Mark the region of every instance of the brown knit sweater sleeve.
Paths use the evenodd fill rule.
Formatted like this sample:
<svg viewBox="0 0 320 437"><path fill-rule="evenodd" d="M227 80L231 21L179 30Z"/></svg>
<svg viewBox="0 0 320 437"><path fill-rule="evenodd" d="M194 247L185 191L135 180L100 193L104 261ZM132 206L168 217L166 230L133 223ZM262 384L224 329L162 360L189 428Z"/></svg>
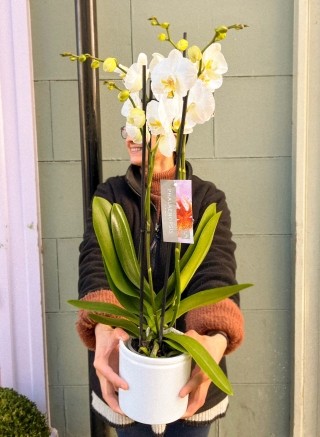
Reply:
<svg viewBox="0 0 320 437"><path fill-rule="evenodd" d="M186 325L186 329L189 330L193 329L200 334L203 335L211 331L224 331L227 335L229 340L225 355L233 351L242 343L244 336L244 319L241 311L237 305L230 299L226 299L220 302L201 308L192 310L188 312L185 319Z"/></svg>
<svg viewBox="0 0 320 437"><path fill-rule="evenodd" d="M92 320L88 317L89 311L85 310L78 310L78 319L76 325L77 330L80 337L83 342L87 348L91 350L95 350L95 327L97 323ZM121 306L114 294L111 290L104 290L100 290L94 291L88 294L80 300L86 301L97 302L101 302L113 304ZM112 317L111 313L107 315Z"/></svg>

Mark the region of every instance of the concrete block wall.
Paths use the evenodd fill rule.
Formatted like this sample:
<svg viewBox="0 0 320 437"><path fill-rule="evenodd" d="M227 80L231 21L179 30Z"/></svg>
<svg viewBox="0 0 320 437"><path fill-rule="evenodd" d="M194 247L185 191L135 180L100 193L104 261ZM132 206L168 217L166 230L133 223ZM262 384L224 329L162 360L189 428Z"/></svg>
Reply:
<svg viewBox="0 0 320 437"><path fill-rule="evenodd" d="M228 1L216 0L186 1L124 0L115 3L110 0L97 0L100 57L115 56L128 66L142 50L149 55L156 51L166 54L171 48L156 40L157 30L148 24L147 18L155 14L160 20L172 22L172 34L177 39L187 30L190 42L202 45L211 39L214 27L221 24L246 23L251 27L243 31L230 33L222 45L230 68L222 88L216 92L216 115L212 123L197 127L188 144L188 155L196 174L215 183L226 192L233 219L233 231L237 244L238 282L253 282L255 287L242 293L242 305L246 321L246 338L244 344L229 360L229 375L235 391L227 417L213 426L210 437L276 436L283 437L289 436L289 424L292 350L291 266L291 115L293 2L289 0L264 2L260 0ZM59 52L76 50L75 35L74 1L30 0L33 42L43 243L49 378L52 423L63 437L88 437L89 427L86 353L74 329L75 313L66 301L77 296L77 267L78 247L83 232L82 215L80 151L76 71L76 65L59 57ZM125 172L128 163L119 130L123 122L115 95L101 86L101 107L104 177Z"/></svg>

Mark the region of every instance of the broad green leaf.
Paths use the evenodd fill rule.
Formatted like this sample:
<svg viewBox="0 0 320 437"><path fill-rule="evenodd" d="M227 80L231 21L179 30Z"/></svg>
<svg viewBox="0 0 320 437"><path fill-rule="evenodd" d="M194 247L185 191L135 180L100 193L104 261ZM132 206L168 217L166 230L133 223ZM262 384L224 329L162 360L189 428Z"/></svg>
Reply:
<svg viewBox="0 0 320 437"><path fill-rule="evenodd" d="M90 318L98 323L101 323L109 326L116 327L120 327L125 330L128 334L136 338L140 337L139 336L139 328L134 324L126 319L116 318L107 317L94 314L90 314Z"/></svg>
<svg viewBox="0 0 320 437"><path fill-rule="evenodd" d="M195 247L188 261L185 265L181 272L181 292L183 292L207 254L211 246L216 227L220 218L221 212L219 212L212 217L207 223L203 230Z"/></svg>
<svg viewBox="0 0 320 437"><path fill-rule="evenodd" d="M188 246L188 248L182 257L180 261L180 269L182 270L185 266L188 261L196 248L198 242L203 230L208 222L216 213L216 203L211 203L206 209L204 213L201 218L194 236L194 243ZM168 280L168 290L167 294L168 298L168 304L170 301L170 296L175 289L175 271L170 276ZM157 295L156 300L157 306L162 301L163 291L162 289Z"/></svg>
<svg viewBox="0 0 320 437"><path fill-rule="evenodd" d="M88 301L80 300L70 300L67 302L78 308L96 312L100 312L108 314L115 316L120 316L125 318L131 321L136 324L139 324L139 317L131 312L130 312L125 309L113 304L101 302Z"/></svg>
<svg viewBox="0 0 320 437"><path fill-rule="evenodd" d="M138 297L139 292L140 291L136 290L137 295L135 296L130 295L126 294L119 290L113 281L104 262L105 271L107 279L108 284L120 303L126 310L131 311L136 314L139 314L139 295ZM129 284L134 288L133 284Z"/></svg>
<svg viewBox="0 0 320 437"><path fill-rule="evenodd" d="M227 394L232 395L233 393L231 385L229 381L224 373L209 353L199 342L192 338L188 336L174 333L170 333L164 334L165 338L170 340L173 342L172 346L175 347L174 344L181 346L189 353L197 364L207 375L215 385Z"/></svg>
<svg viewBox="0 0 320 437"><path fill-rule="evenodd" d="M98 197L94 197L93 202L93 224L96 235L102 254L108 274L112 280L112 281L120 291L128 295L138 298L139 296L139 290L132 286L131 282L128 279L123 270L118 258L114 244L110 226L110 203L105 199Z"/></svg>
<svg viewBox="0 0 320 437"><path fill-rule="evenodd" d="M111 228L113 239L118 256L122 266L127 276L136 287L140 288L140 266L136 254L128 221L126 216L122 208L119 204L113 204L111 212Z"/></svg>
<svg viewBox="0 0 320 437"><path fill-rule="evenodd" d="M113 282L109 274L107 269L105 269L106 274L109 285L112 290L120 303L126 310L131 311L136 314L140 314L140 300L138 295L136 298L123 293L119 290ZM150 319L154 319L152 306L148 303L147 298L143 300L144 315ZM140 294L139 290L137 290L137 294ZM133 285L132 283L132 287L134 287Z"/></svg>
<svg viewBox="0 0 320 437"><path fill-rule="evenodd" d="M188 248L182 257L180 262L181 268L182 269L183 269L193 252L205 227L208 222L216 213L216 203L213 203L208 206L203 214L195 232L194 237L194 243L188 246Z"/></svg>
<svg viewBox="0 0 320 437"><path fill-rule="evenodd" d="M212 304L214 304L235 294L242 290L252 286L252 284L237 284L235 285L227 286L210 289L199 292L192 295L181 300L179 308L177 314L177 318L190 311L194 309L203 307ZM165 322L169 324L173 316L173 309L170 308L166 311Z"/></svg>

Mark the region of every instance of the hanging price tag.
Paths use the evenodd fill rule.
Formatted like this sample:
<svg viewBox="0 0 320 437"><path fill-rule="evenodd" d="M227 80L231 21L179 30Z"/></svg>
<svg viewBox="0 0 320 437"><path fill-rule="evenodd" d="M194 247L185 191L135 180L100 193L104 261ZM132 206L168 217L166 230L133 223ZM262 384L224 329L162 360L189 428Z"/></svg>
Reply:
<svg viewBox="0 0 320 437"><path fill-rule="evenodd" d="M193 243L193 228L192 205L192 189L191 180L161 180L161 211L162 217L163 239L167 242Z"/></svg>

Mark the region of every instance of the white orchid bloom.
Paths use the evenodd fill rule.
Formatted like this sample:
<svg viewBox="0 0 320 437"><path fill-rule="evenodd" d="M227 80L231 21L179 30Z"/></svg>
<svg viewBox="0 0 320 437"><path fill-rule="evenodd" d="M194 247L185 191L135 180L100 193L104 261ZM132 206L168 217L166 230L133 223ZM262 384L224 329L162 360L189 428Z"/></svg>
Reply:
<svg viewBox="0 0 320 437"><path fill-rule="evenodd" d="M176 149L176 138L172 130L172 123L174 116L175 109L173 108L173 104L175 99L170 99L162 98L160 102L153 100L148 103L146 112L147 122L148 127L152 135L159 136L159 140L158 147L159 151L165 156L170 157Z"/></svg>
<svg viewBox="0 0 320 437"><path fill-rule="evenodd" d="M125 86L132 94L141 90L143 85L142 80L142 67L143 65L147 65L147 55L143 53L140 53L137 62L132 64L128 69L124 81ZM148 79L148 71L147 69L146 76Z"/></svg>
<svg viewBox="0 0 320 437"><path fill-rule="evenodd" d="M164 156L171 157L173 152L176 150L176 137L171 129L164 134L165 135L160 135L158 148L159 150Z"/></svg>
<svg viewBox="0 0 320 437"><path fill-rule="evenodd" d="M129 123L126 123L126 131L129 138L136 144L142 144L142 134L140 129L133 125Z"/></svg>
<svg viewBox="0 0 320 437"><path fill-rule="evenodd" d="M152 135L157 135L155 136L161 135L165 133L165 125L167 122L167 118L162 116L159 112L159 107L160 103L156 100L152 100L147 104L146 113L147 125Z"/></svg>
<svg viewBox="0 0 320 437"><path fill-rule="evenodd" d="M121 115L125 116L123 117L128 117L129 114L132 108L134 107L130 99L127 99L125 103L123 105L121 111ZM136 108L142 108L142 103L138 93L131 93L130 96L134 103Z"/></svg>
<svg viewBox="0 0 320 437"><path fill-rule="evenodd" d="M202 59L202 71L199 77L209 89L211 92L221 87L223 80L222 75L228 71L228 66L226 61L221 51L221 45L218 43L213 43L204 51Z"/></svg>
<svg viewBox="0 0 320 437"><path fill-rule="evenodd" d="M160 60L154 67L151 74L152 83L151 87L154 94L158 99L163 95L171 98L177 94L181 97L184 97L197 80L197 67L188 59L183 57L181 52L175 49L173 49L169 54L167 58Z"/></svg>
<svg viewBox="0 0 320 437"><path fill-rule="evenodd" d="M172 129L175 133L180 129L182 113L183 109L183 99L176 95L173 99L164 99L164 106L165 110L169 112L172 119ZM186 116L184 127L184 134L189 134L193 132L193 128L195 124L194 122L189 123L191 122ZM188 100L189 102L189 97Z"/></svg>
<svg viewBox="0 0 320 437"><path fill-rule="evenodd" d="M206 122L214 116L215 105L215 101L214 97L212 93L205 85L201 80L197 80L196 84L192 88L189 93L188 98L188 103L186 119L186 124L192 126L198 124L202 124Z"/></svg>
<svg viewBox="0 0 320 437"><path fill-rule="evenodd" d="M149 69L151 73L156 65L163 59L164 59L164 56L162 54L158 53L153 53L152 55L152 59L149 65Z"/></svg>

